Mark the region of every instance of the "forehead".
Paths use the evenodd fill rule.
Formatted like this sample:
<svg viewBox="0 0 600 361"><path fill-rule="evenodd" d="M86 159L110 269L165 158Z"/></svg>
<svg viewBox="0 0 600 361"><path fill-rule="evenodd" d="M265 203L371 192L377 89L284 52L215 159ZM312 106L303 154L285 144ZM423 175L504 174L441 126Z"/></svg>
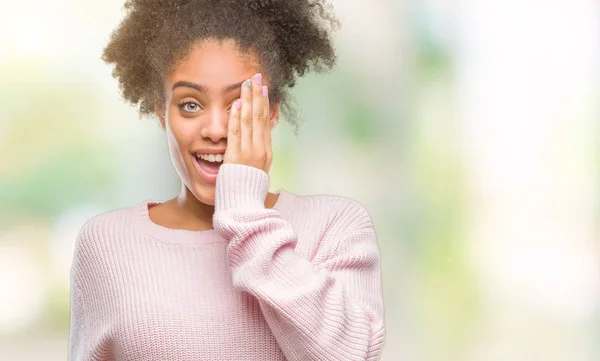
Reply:
<svg viewBox="0 0 600 361"><path fill-rule="evenodd" d="M235 43L230 40L219 41L213 40L207 40L194 45L188 55L179 62L175 68L167 77L167 84L179 81L191 81L203 84L209 87L219 87L223 85L235 83L251 77L255 73L259 71L258 61L254 55L241 53Z"/></svg>

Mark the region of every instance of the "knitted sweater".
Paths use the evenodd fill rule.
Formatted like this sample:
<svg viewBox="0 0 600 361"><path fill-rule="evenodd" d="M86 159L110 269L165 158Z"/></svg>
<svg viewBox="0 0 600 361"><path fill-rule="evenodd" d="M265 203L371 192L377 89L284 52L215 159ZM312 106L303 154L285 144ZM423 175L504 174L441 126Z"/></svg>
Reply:
<svg viewBox="0 0 600 361"><path fill-rule="evenodd" d="M89 360L189 361L202 360L236 361L245 360L333 361L342 360L378 360L385 337L378 244L369 213L360 203L346 198L326 195L300 196L281 190L274 208L263 207L269 185L268 174L256 168L237 164L223 164L217 176L213 230L195 231L165 228L150 220L148 208L158 203L149 200L136 206L104 213L89 220L82 228L77 238L71 274L71 306L69 356L70 361Z"/></svg>

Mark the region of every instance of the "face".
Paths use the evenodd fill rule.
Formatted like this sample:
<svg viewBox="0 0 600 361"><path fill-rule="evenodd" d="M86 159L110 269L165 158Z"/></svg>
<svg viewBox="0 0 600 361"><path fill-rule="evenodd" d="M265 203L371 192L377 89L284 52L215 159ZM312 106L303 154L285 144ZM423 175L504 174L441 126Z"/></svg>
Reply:
<svg viewBox="0 0 600 361"><path fill-rule="evenodd" d="M205 204L214 205L215 189L214 178L203 176L195 154L211 151L223 154L226 148L229 111L234 101L240 97L242 83L261 70L255 56L240 53L233 41L205 41L194 46L190 52L165 79L164 84L165 103L157 105L156 112L166 133L167 141L171 159L176 170L184 185L197 200ZM272 112L273 120L278 117L278 106L274 106ZM268 77L263 73L263 83L270 86Z"/></svg>

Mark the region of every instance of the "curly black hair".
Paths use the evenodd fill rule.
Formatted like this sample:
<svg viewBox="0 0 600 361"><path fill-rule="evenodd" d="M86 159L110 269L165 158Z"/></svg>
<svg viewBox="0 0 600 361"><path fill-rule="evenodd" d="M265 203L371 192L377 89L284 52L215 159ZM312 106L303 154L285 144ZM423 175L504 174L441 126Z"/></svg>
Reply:
<svg viewBox="0 0 600 361"><path fill-rule="evenodd" d="M123 98L134 106L139 104L140 116L154 114L156 101L164 101L163 86L164 77L191 51L193 45L199 41L209 39L222 40L233 39L242 52L256 54L263 70L270 81L271 105L280 102L284 117L298 128L298 118L289 96L289 88L294 86L297 78L308 71L325 72L335 65L336 57L330 33L340 25L327 2L315 0L127 0L124 5L126 16L111 36L102 56L103 61L114 65L113 76L118 79Z"/></svg>

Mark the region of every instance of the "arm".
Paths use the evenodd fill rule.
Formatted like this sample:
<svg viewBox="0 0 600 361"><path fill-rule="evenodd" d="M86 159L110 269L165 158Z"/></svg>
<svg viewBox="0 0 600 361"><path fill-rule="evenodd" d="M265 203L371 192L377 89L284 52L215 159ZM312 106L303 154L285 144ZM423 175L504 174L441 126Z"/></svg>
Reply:
<svg viewBox="0 0 600 361"><path fill-rule="evenodd" d="M75 249L70 277L70 335L68 351L68 361L79 361L85 359L86 347L86 340L90 335L86 335L87 329L87 315L84 304L82 291L81 291L79 278L82 271L82 254L81 250L86 237L85 225L78 235L75 245Z"/></svg>
<svg viewBox="0 0 600 361"><path fill-rule="evenodd" d="M268 175L262 170L242 165L222 165L218 176L215 204L214 226L229 242L228 259L233 275L234 286L251 294L258 299L267 322L288 360L377 360L380 356L385 334L381 290L379 252L369 213L357 202L347 202L346 207L327 232L327 239L312 241L320 244L318 261L311 261L295 251L297 236L289 223L282 219L278 211L263 207L268 187Z"/></svg>
<svg viewBox="0 0 600 361"><path fill-rule="evenodd" d="M82 227L77 236L70 276L70 333L68 349L68 361L101 361L114 359L107 335L106 315L99 312L102 308L100 301L102 298L95 289L96 280L90 277L92 270L96 268L94 260L99 259L96 249L96 243L102 230L94 220L90 220Z"/></svg>
<svg viewBox="0 0 600 361"><path fill-rule="evenodd" d="M71 361L84 360L83 353L85 349L86 331L85 322L85 312L83 304L83 300L77 283L72 276L71 279L70 308L70 335L68 353L68 360Z"/></svg>

